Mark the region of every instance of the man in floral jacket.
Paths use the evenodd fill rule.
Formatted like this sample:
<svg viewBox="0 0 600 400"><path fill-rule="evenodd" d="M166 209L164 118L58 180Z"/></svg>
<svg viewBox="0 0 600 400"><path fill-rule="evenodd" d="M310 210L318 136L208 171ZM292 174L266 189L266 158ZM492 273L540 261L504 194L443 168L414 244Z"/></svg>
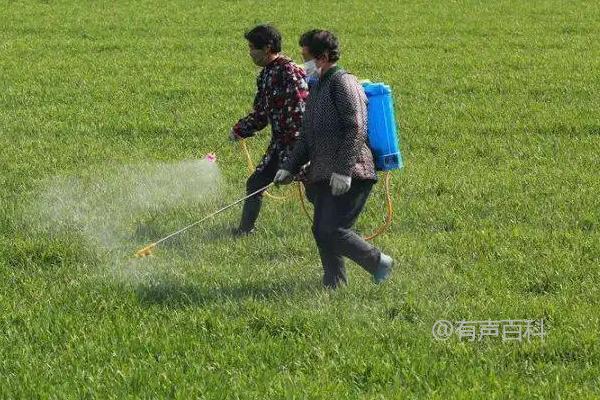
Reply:
<svg viewBox="0 0 600 400"><path fill-rule="evenodd" d="M272 135L268 148L253 174L248 179L246 185L248 195L271 183L281 164L288 158L299 135L308 91L304 70L281 53L281 34L272 25L258 25L245 34L249 47L250 56L255 64L263 68L257 79L257 88L252 111L234 125L230 133L230 139L234 141L250 137L270 124ZM254 231L255 223L259 214L262 202L262 192L245 200L239 227L233 231L235 235L245 235Z"/></svg>

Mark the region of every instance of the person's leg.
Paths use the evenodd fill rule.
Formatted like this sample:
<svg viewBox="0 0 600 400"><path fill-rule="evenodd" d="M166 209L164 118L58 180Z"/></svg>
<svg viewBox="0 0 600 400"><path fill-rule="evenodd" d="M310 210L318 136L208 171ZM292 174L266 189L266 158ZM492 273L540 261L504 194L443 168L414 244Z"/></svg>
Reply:
<svg viewBox="0 0 600 400"><path fill-rule="evenodd" d="M332 236L331 234L335 228L336 222L335 211L331 197L329 185L322 183L310 184L310 193L311 201L314 206L314 213L312 230L319 252L324 272L323 279L323 286L330 288L335 288L342 284L347 284L348 281L343 258L340 254L336 253L333 247Z"/></svg>
<svg viewBox="0 0 600 400"><path fill-rule="evenodd" d="M277 171L279 165L277 156L274 154L265 162L260 170L258 169L247 179L246 186L246 195L250 194L256 191L272 182ZM238 230L238 234L246 234L252 231L258 218L262 204L263 191L245 200L242 212L242 216Z"/></svg>
<svg viewBox="0 0 600 400"><path fill-rule="evenodd" d="M344 261L342 256L339 255L332 251L330 247L318 246L319 253L323 268L324 273L322 282L324 287L334 289L342 285L348 285L348 279Z"/></svg>
<svg viewBox="0 0 600 400"><path fill-rule="evenodd" d="M337 218L335 229L331 233L331 239L336 253L346 256L372 274L376 273L380 260L381 252L371 244L351 229L364 207L372 189L373 182L356 180L349 191L343 195L339 196L331 196Z"/></svg>
<svg viewBox="0 0 600 400"><path fill-rule="evenodd" d="M315 184L307 183L300 183L304 185L304 190L306 199L312 204L314 205L314 200L315 196L316 188Z"/></svg>

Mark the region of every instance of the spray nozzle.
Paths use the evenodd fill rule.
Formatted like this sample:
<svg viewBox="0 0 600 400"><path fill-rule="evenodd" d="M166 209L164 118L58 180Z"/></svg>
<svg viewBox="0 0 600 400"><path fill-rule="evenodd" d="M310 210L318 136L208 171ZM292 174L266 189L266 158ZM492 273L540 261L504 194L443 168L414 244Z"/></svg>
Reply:
<svg viewBox="0 0 600 400"><path fill-rule="evenodd" d="M140 258L152 255L152 252L156 246L156 243L153 243L137 251L135 254L136 257Z"/></svg>

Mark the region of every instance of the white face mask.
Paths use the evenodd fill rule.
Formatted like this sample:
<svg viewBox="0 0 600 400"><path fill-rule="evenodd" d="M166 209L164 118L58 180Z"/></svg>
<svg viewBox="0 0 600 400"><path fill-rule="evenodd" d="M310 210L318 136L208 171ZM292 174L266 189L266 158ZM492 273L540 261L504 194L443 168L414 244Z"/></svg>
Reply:
<svg viewBox="0 0 600 400"><path fill-rule="evenodd" d="M308 77L316 77L317 79L320 75L321 69L316 66L315 60L314 58L304 63L304 68Z"/></svg>

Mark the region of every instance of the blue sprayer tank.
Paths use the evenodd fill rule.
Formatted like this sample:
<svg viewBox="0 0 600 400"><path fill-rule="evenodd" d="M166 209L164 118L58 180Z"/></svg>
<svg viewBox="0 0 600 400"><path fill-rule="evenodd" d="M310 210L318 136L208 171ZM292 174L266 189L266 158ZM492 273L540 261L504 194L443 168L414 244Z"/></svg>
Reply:
<svg viewBox="0 0 600 400"><path fill-rule="evenodd" d="M365 82L361 84L368 99L368 133L369 145L373 154L376 169L380 171L386 171L403 168L403 161L400 152L393 103L392 92L389 86L382 83L377 83Z"/></svg>

